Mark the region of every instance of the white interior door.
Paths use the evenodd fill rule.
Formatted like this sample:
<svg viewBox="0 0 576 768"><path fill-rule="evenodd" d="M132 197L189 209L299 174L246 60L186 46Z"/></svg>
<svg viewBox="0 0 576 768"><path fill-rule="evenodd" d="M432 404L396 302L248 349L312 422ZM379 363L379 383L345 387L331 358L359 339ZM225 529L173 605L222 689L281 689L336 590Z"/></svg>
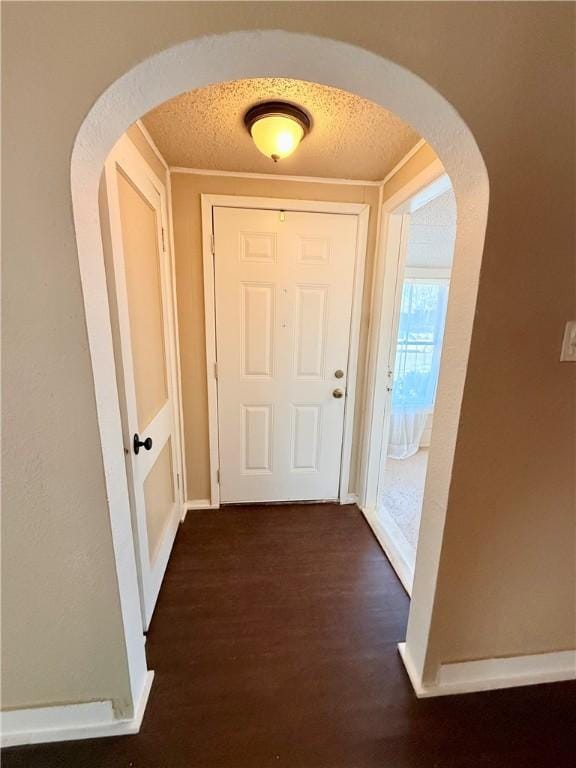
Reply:
<svg viewBox="0 0 576 768"><path fill-rule="evenodd" d="M121 363L118 368L123 405L124 437L128 471L144 627L149 625L179 522L181 505L179 497L179 448L176 421L177 408L176 387L175 339L170 260L165 246L166 208L164 188L143 163L128 140L122 140L106 164L106 182L110 220L117 327L116 331Z"/></svg>
<svg viewBox="0 0 576 768"><path fill-rule="evenodd" d="M337 499L339 487L358 219L356 215L294 212L217 207L213 209L215 256L215 284L220 470L220 498L223 503Z"/></svg>

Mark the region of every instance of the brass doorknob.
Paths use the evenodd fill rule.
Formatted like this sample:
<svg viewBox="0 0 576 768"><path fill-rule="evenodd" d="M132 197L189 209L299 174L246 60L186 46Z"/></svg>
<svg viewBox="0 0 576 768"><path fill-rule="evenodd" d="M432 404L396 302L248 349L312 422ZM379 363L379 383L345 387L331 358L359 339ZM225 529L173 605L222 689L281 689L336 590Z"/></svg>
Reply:
<svg viewBox="0 0 576 768"><path fill-rule="evenodd" d="M339 399L343 397L345 395L344 394L343 390L339 389L334 389L336 390L333 390L332 394L334 398Z"/></svg>

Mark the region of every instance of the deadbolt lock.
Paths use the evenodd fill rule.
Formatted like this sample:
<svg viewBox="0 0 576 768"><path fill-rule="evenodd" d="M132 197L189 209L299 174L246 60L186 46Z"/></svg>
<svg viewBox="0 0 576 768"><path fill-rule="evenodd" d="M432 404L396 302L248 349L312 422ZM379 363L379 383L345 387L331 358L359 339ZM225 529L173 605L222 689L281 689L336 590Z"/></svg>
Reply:
<svg viewBox="0 0 576 768"><path fill-rule="evenodd" d="M334 374L335 378L339 379L343 378L344 374L343 370L339 369L337 370L336 370Z"/></svg>

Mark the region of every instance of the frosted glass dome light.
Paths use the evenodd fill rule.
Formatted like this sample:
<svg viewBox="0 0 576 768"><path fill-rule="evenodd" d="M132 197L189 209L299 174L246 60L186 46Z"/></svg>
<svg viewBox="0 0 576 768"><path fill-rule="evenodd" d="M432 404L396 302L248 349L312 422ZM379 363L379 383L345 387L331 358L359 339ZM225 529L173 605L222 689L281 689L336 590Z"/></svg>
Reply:
<svg viewBox="0 0 576 768"><path fill-rule="evenodd" d="M244 122L256 146L261 153L270 158L275 162L292 154L310 129L310 119L304 111L295 105L283 102L266 102L253 106L245 115Z"/></svg>

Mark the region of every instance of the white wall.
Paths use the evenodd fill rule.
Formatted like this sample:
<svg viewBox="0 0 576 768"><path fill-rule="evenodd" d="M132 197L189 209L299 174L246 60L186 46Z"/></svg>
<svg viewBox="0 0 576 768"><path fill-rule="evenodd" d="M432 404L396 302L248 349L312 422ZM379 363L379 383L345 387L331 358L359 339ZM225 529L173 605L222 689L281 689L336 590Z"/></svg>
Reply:
<svg viewBox="0 0 576 768"><path fill-rule="evenodd" d="M410 219L406 259L406 267L437 268L451 269L456 233L456 202L453 190L450 189L417 210L411 215Z"/></svg>

